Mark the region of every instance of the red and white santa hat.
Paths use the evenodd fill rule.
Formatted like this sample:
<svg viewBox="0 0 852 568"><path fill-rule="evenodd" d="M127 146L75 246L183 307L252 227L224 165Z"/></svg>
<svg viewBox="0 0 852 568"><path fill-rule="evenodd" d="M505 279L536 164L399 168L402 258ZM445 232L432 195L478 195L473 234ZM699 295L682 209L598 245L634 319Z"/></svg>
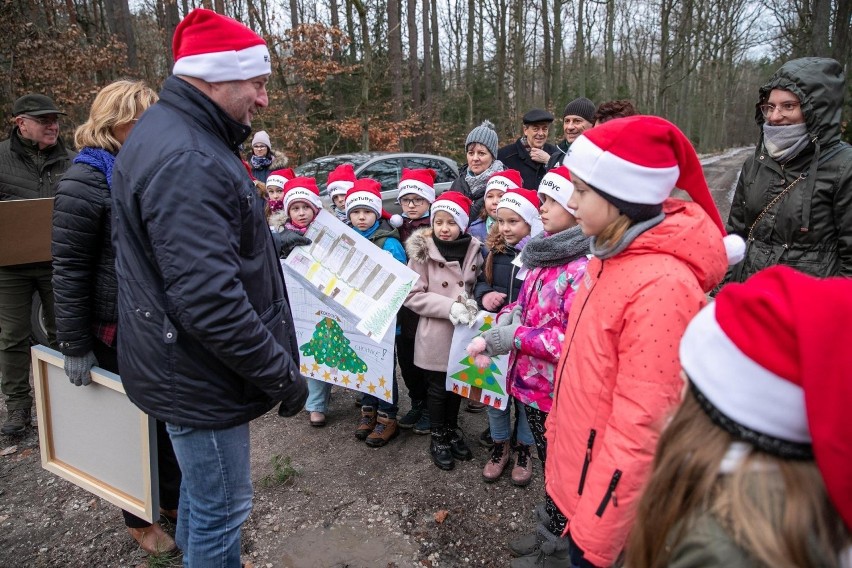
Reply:
<svg viewBox="0 0 852 568"><path fill-rule="evenodd" d="M497 205L498 210L502 208L508 209L518 214L526 223L532 227L535 225L539 216L538 201L538 197L536 191L519 188L514 188L506 191L500 199Z"/></svg>
<svg viewBox="0 0 852 568"><path fill-rule="evenodd" d="M398 188L398 201L405 195L414 194L427 200L430 204L435 201L436 195L434 185L436 177L436 173L432 168L414 169L403 168L401 177Z"/></svg>
<svg viewBox="0 0 852 568"><path fill-rule="evenodd" d="M352 188L356 180L356 177L352 163L343 163L329 173L327 180L327 191L332 198L341 195L345 196L348 190Z"/></svg>
<svg viewBox="0 0 852 568"><path fill-rule="evenodd" d="M468 197L457 191L446 191L439 196L432 204L430 208L431 220L433 224L436 212L445 212L451 215L460 228L463 234L466 230L470 220L469 216L472 202Z"/></svg>
<svg viewBox="0 0 852 568"><path fill-rule="evenodd" d="M682 189L705 211L724 237L729 264L735 264L744 258L745 243L739 236L727 234L706 182L701 165L692 145L683 133L672 123L656 116L637 115L612 121L586 131L572 143L563 164L569 168L572 174L590 185L605 198L612 197L609 201L651 206L663 204L675 187Z"/></svg>
<svg viewBox="0 0 852 568"><path fill-rule="evenodd" d="M823 476L829 495L848 527L852 528L852 423L848 416L852 401L852 382L848 379L852 364L852 327L852 278L816 279L784 266L774 266L758 273L743 284L727 284L718 294L715 302L704 308L690 323L681 342L680 359L699 403L717 425L766 452L792 459L809 459L812 453Z"/></svg>
<svg viewBox="0 0 852 568"><path fill-rule="evenodd" d="M173 74L198 78L208 82L220 82L249 79L271 74L271 64L270 55L264 39L240 22L212 11L196 7L178 24L173 37L173 55L174 61Z"/></svg>
<svg viewBox="0 0 852 568"><path fill-rule="evenodd" d="M381 192L381 185L378 181L368 178L362 178L355 181L352 188L346 192L345 210L347 217L354 209L361 208L366 208L376 213L377 217L387 220L393 227L400 227L403 221L400 215L392 215L383 209L383 202Z"/></svg>
<svg viewBox="0 0 852 568"><path fill-rule="evenodd" d="M538 189L538 193L548 196L574 216L575 210L568 207L568 204L574 192L574 185L571 180L571 175L569 169L564 166L559 166L547 172L541 182Z"/></svg>
<svg viewBox="0 0 852 568"><path fill-rule="evenodd" d="M288 181L296 177L295 173L292 168L285 168L270 172L269 176L267 177L266 186L273 186L283 188Z"/></svg>
<svg viewBox="0 0 852 568"><path fill-rule="evenodd" d="M492 190L497 190L505 192L510 189L521 188L523 183L521 175L519 171L511 169L506 169L492 174L486 182L485 194Z"/></svg>
<svg viewBox="0 0 852 568"><path fill-rule="evenodd" d="M297 202L305 202L318 212L322 205L317 184L314 178L310 177L295 177L286 182L283 188L284 192L283 198L284 204L284 211L289 212L290 207Z"/></svg>

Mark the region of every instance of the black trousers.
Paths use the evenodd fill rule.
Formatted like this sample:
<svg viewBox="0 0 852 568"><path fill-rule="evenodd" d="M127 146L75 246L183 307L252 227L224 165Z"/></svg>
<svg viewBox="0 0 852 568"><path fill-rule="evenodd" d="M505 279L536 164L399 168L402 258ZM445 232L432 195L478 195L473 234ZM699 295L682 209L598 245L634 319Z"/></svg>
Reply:
<svg viewBox="0 0 852 568"><path fill-rule="evenodd" d="M428 382L427 406L430 414L431 432L440 432L446 429L458 429L458 417L462 396L446 390L446 371L439 371L423 370Z"/></svg>

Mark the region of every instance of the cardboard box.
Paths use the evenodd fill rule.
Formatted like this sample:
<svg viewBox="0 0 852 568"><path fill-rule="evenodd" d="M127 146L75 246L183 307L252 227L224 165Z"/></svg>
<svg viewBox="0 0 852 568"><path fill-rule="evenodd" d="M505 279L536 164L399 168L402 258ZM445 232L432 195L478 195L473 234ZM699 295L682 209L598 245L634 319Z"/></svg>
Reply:
<svg viewBox="0 0 852 568"><path fill-rule="evenodd" d="M0 201L0 266L8 266L39 262L52 261L51 249L53 198L39 199Z"/></svg>

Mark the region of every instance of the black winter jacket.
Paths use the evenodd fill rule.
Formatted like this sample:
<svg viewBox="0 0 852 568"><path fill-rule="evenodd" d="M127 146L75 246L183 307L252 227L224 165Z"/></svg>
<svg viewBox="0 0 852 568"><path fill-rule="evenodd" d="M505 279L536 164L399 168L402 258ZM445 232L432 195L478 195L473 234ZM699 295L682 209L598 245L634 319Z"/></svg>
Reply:
<svg viewBox="0 0 852 568"><path fill-rule="evenodd" d="M520 171L523 182L523 187L526 189L537 190L540 183L548 169L547 165L533 161L530 155L519 138L516 142L503 147L499 149L497 157L503 164L506 169L514 169ZM543 150L552 155L559 150L557 147L549 143L545 143Z"/></svg>
<svg viewBox="0 0 852 568"><path fill-rule="evenodd" d="M113 323L117 321L117 281L115 271L115 256L111 241L111 215L110 190L105 175L97 169L87 164L78 163L71 166L59 183L54 204L52 241L53 277L57 338L64 355L83 355L92 349L93 342L92 323Z"/></svg>
<svg viewBox="0 0 852 568"><path fill-rule="evenodd" d="M547 171L559 166L562 165L563 160L571 145L564 139L555 146L556 150L552 154L546 166Z"/></svg>
<svg viewBox="0 0 852 568"><path fill-rule="evenodd" d="M304 386L298 365L298 349L279 260L276 256L260 199L236 151L251 129L234 120L204 94L175 75L166 79L159 101L144 113L118 155L113 174L113 238L119 287L119 363L125 388L130 399L149 415L171 424L204 429L227 428L242 424L268 411L277 399L292 402Z"/></svg>
<svg viewBox="0 0 852 568"><path fill-rule="evenodd" d="M26 147L21 140L17 126L12 129L9 139L0 142L0 200L11 200L49 198L54 196L58 182L76 154L72 151L66 149L61 139L54 145L41 151Z"/></svg>

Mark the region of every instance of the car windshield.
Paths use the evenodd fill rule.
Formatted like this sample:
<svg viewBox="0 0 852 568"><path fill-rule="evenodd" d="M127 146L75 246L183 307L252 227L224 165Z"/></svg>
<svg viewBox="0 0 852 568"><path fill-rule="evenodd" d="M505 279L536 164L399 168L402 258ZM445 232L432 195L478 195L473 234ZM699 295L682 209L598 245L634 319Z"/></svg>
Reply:
<svg viewBox="0 0 852 568"><path fill-rule="evenodd" d="M340 165L346 163L352 163L356 169L370 159L370 156L358 155L341 155L337 156L328 156L315 159L305 163L295 168L294 171L297 176L311 177L315 178L318 186L323 194L325 193L326 181L329 173L335 169Z"/></svg>

